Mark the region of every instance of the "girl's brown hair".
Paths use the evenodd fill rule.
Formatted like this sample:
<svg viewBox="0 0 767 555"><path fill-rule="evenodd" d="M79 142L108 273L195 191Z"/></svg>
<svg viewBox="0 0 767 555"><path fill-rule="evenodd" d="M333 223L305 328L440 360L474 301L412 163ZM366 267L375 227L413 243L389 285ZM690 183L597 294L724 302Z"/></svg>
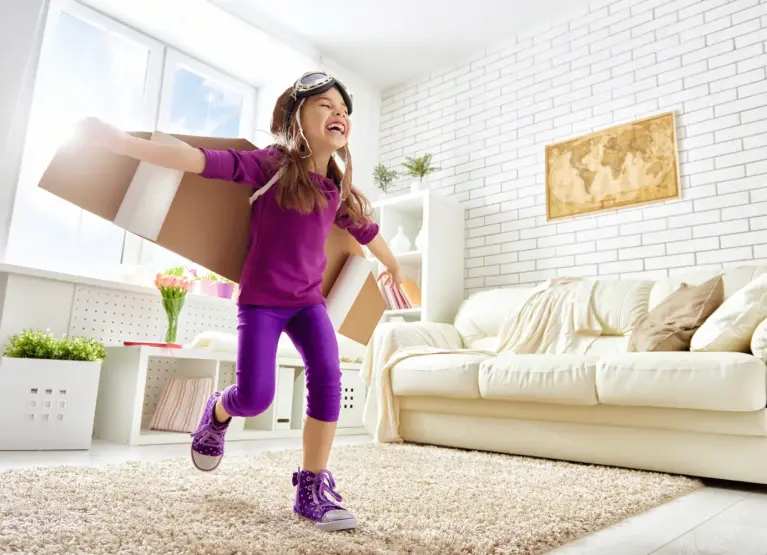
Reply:
<svg viewBox="0 0 767 555"><path fill-rule="evenodd" d="M300 116L305 100L300 101L290 120L286 131L284 126L288 102L292 89L288 88L279 96L274 109L270 129L276 140L276 147L282 154L276 163L282 168L283 172L276 195L277 202L282 208L293 209L305 214L327 207L327 198L321 189L313 182L308 174L304 161L310 157L309 147L300 125ZM342 172L334 156L330 161L328 167L328 175L340 189L341 202L346 205L348 215L355 225L368 221L372 212L370 204L363 194L352 185L352 161L347 143L343 150L343 161L346 170Z"/></svg>

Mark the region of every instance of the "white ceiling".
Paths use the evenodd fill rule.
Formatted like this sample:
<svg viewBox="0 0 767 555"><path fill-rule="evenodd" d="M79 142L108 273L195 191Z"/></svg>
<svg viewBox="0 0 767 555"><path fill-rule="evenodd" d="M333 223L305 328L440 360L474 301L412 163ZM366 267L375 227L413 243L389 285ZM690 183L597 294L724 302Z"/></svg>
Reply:
<svg viewBox="0 0 767 555"><path fill-rule="evenodd" d="M389 87L432 70L447 66L487 45L513 36L518 32L560 16L577 5L586 5L586 0L414 0L209 0L233 14L306 52L325 56L383 88Z"/></svg>

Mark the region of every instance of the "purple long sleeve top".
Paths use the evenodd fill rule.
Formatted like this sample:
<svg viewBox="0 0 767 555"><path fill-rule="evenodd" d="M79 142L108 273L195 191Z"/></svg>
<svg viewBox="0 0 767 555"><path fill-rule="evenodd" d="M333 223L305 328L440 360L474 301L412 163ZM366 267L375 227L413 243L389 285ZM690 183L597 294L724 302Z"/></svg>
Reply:
<svg viewBox="0 0 767 555"><path fill-rule="evenodd" d="M250 244L239 286L239 304L271 307L302 307L326 302L320 289L326 264L325 243L332 225L345 229L362 245L368 244L378 234L379 228L375 222L354 225L347 212L345 203L339 207L340 193L333 180L311 172L309 177L325 192L328 202L324 209L302 214L296 210L280 208L276 200L277 183L253 203L251 219ZM206 165L201 175L206 178L219 179L249 184L256 190L264 186L276 171L275 157L281 155L273 147L253 151L217 150L201 149L206 159Z"/></svg>

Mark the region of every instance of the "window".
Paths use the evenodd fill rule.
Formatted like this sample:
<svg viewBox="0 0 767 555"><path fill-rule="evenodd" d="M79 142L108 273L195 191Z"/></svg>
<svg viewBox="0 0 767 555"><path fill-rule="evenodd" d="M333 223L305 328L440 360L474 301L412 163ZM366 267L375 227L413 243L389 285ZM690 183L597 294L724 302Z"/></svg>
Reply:
<svg viewBox="0 0 767 555"><path fill-rule="evenodd" d="M255 90L232 79L175 51L169 50L166 57L159 116L158 129L166 133L223 137L241 136L246 137L251 134L254 116ZM137 262L143 265L170 267L178 265L190 265L189 261L148 241L131 236L129 250L138 253Z"/></svg>
<svg viewBox="0 0 767 555"><path fill-rule="evenodd" d="M125 129L160 129L167 132L201 135L232 136L250 136L256 90L166 47L161 43L71 0L53 0L51 7L39 66L7 251L7 260L13 263L75 273L98 274L115 269L121 264L176 264L180 259L167 251L125 232L113 224L80 209L36 186L57 149L81 118L92 114Z"/></svg>

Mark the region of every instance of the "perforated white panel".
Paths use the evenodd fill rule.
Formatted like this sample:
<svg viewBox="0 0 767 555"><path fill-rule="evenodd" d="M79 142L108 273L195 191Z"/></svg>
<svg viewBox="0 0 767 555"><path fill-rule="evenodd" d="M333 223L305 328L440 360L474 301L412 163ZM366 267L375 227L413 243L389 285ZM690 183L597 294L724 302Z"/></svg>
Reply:
<svg viewBox="0 0 767 555"><path fill-rule="evenodd" d="M342 370L341 383L342 388L341 407L338 423L338 428L358 427L363 425L363 412L366 393L364 384L358 370ZM296 423L301 422L306 411L307 407L305 380L305 372L300 372L296 378L294 384L292 421Z"/></svg>
<svg viewBox="0 0 767 555"><path fill-rule="evenodd" d="M136 293L82 285L78 285L75 290L69 334L96 338L108 345L119 345L126 341L164 341L167 327L167 318L158 295ZM205 331L218 331L226 333L236 333L236 306L234 302L218 303L189 294L180 316L177 342L182 343L190 342L199 334Z"/></svg>
<svg viewBox="0 0 767 555"><path fill-rule="evenodd" d="M177 377L179 362L178 360L163 358L156 359L151 357L148 364L147 379L142 414L142 429L146 428L155 412L167 380L172 379Z"/></svg>
<svg viewBox="0 0 767 555"><path fill-rule="evenodd" d="M342 387L341 410L338 423L338 427L354 427L363 425L363 412L365 400L365 389L359 371L351 370L342 370Z"/></svg>
<svg viewBox="0 0 767 555"><path fill-rule="evenodd" d="M219 376L217 389L222 391L236 382L236 366L234 362L221 362L219 368Z"/></svg>

